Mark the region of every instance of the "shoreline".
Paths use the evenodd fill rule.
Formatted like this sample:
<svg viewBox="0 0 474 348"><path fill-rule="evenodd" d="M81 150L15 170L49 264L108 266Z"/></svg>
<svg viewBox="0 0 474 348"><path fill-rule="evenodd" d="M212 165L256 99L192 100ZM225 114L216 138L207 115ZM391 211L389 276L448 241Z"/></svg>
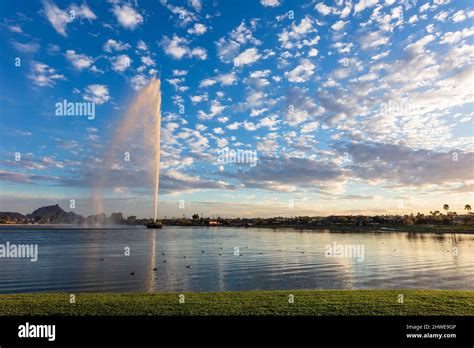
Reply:
<svg viewBox="0 0 474 348"><path fill-rule="evenodd" d="M74 293L75 303L70 303L71 293L50 293L0 294L0 316L21 316L25 315L44 316L177 316L350 316L403 316L407 315L420 316L444 316L455 315L470 316L474 315L474 290L412 290L400 289L396 290L373 289L369 290L286 290L191 293Z"/></svg>
<svg viewBox="0 0 474 348"><path fill-rule="evenodd" d="M364 233L368 232L375 233L391 233L395 232L414 233L456 234L474 234L474 226L442 226L414 225L410 226L402 225L373 226L369 225L364 226L344 225L317 225L313 226L291 225L260 225L242 226L220 225L209 226L207 225L188 225L172 224L168 225L164 224L163 228L170 227L182 227L207 228L211 229L216 228L229 228L246 229L250 228L259 229L286 229L314 231L345 232ZM145 229L145 225L113 225L97 226L83 225L61 224L0 224L0 231L17 230L24 228L31 228L35 230L57 230L61 229L74 230L121 230L128 228L139 230Z"/></svg>
<svg viewBox="0 0 474 348"><path fill-rule="evenodd" d="M424 233L438 233L442 234L449 233L453 233L474 234L474 226L429 226L423 225L405 226L395 225L379 226L381 225L373 226L368 225L366 226L340 225L325 225L309 226L291 225L283 226L261 225L256 225L249 228L270 228L272 229L287 228L299 230L328 230L331 232L381 232L379 233L388 232Z"/></svg>

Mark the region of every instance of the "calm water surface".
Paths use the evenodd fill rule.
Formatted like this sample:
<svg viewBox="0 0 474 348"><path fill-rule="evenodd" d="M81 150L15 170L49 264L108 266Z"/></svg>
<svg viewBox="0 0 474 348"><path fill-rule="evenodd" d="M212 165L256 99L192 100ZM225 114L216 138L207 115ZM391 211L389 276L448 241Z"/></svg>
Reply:
<svg viewBox="0 0 474 348"><path fill-rule="evenodd" d="M39 244L39 257L37 263L26 259L0 259L0 293L72 291L91 292L223 291L269 289L350 289L385 288L468 289L474 289L474 235L394 233L387 232L345 233L322 231L297 231L288 229L196 228L168 227L155 231L142 228L126 228L102 230L57 228L46 230L32 228L0 227L0 243ZM325 246L334 242L338 245L364 245L364 259L326 257ZM123 255L126 247L130 247L130 256ZM233 253L239 247L240 255Z"/></svg>

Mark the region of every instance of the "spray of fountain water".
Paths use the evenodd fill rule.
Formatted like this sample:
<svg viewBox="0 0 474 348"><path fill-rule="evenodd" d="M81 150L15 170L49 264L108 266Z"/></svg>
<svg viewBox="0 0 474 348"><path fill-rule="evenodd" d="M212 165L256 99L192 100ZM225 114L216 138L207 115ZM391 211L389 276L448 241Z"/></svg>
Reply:
<svg viewBox="0 0 474 348"><path fill-rule="evenodd" d="M158 193L159 187L160 165L160 156L161 152L160 148L161 130L161 91L160 80L156 80L152 82L154 82L156 90L154 95L156 100L155 103L155 112L153 115L155 122L155 145L154 149L155 161L155 179L154 202L154 222L156 222L158 210Z"/></svg>
<svg viewBox="0 0 474 348"><path fill-rule="evenodd" d="M113 164L117 161L117 157L118 147L123 146L123 142L138 131L143 132L138 139L143 140L144 148L153 148L153 161L146 161L146 166L153 162L154 183L154 221L156 221L158 214L158 196L160 169L160 153L161 119L161 83L159 79L153 78L148 85L139 92L133 101L115 133L104 160L104 168L95 184L93 193L94 209L96 214L103 213L103 189Z"/></svg>

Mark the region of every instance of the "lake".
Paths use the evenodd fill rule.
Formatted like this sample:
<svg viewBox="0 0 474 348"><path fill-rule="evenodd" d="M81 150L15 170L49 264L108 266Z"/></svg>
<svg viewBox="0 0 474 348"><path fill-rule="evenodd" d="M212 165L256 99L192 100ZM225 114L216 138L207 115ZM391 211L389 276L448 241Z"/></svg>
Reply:
<svg viewBox="0 0 474 348"><path fill-rule="evenodd" d="M170 292L293 289L371 289L369 288L474 289L474 235L394 232L338 232L283 229L200 227L166 227L161 230L151 230L140 227L125 227L109 229L75 229L57 226L47 229L34 227L4 226L0 228L0 244L38 244L38 261L33 262L25 258L0 258L0 293L41 292Z"/></svg>

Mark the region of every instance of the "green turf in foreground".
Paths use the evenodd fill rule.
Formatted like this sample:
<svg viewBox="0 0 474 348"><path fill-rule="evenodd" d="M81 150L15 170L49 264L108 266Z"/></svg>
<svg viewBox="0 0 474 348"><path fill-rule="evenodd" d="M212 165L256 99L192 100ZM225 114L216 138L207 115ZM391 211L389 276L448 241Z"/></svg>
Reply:
<svg viewBox="0 0 474 348"><path fill-rule="evenodd" d="M0 315L146 315L251 315L351 315L474 315L474 291L416 290L312 290L310 291L259 291L203 293L185 293L185 303L179 303L179 293L169 293L147 294L137 293L123 294L107 293L103 294L83 293L76 294L76 304L70 304L70 293L0 295ZM294 303L289 303L289 294L294 294ZM398 302L399 294L403 294L403 303Z"/></svg>

